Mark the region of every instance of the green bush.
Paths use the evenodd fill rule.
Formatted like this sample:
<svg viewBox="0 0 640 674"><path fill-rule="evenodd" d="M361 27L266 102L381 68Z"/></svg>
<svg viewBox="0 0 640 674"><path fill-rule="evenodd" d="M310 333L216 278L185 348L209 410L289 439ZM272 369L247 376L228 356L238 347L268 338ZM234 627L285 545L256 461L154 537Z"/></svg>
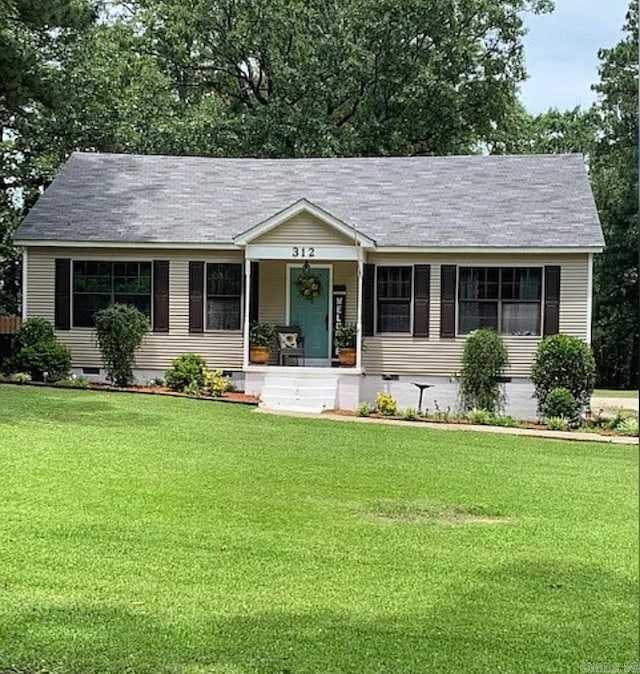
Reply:
<svg viewBox="0 0 640 674"><path fill-rule="evenodd" d="M487 422L488 425L506 427L518 427L518 421L511 416L507 415L493 415L488 417Z"/></svg>
<svg viewBox="0 0 640 674"><path fill-rule="evenodd" d="M31 382L32 378L30 374L26 372L17 372L10 375L9 381L13 383L20 384L25 384Z"/></svg>
<svg viewBox="0 0 640 674"><path fill-rule="evenodd" d="M490 415L485 409L479 408L474 408L467 413L466 417L471 423L480 425L484 425L488 423Z"/></svg>
<svg viewBox="0 0 640 674"><path fill-rule="evenodd" d="M46 320L42 318L34 318L26 320L15 333L12 344L13 355L6 362L4 369L8 372L27 372L34 381L56 381L68 376L71 366L71 354L68 348L56 339L52 325Z"/></svg>
<svg viewBox="0 0 640 674"><path fill-rule="evenodd" d="M508 352L501 337L493 329L483 328L472 332L465 341L462 359L462 366L459 374L460 382L459 392L461 405L464 412L476 408L485 410L491 414L495 414L503 409L506 401L504 388L500 381L508 365Z"/></svg>
<svg viewBox="0 0 640 674"><path fill-rule="evenodd" d="M357 416L364 417L368 417L375 409L367 402L361 402L356 408L356 412Z"/></svg>
<svg viewBox="0 0 640 674"><path fill-rule="evenodd" d="M114 304L97 312L95 319L98 345L100 349L108 380L117 386L127 386L134 381L132 368L135 361L135 353L142 343L143 339L149 328L148 318L134 306L123 304Z"/></svg>
<svg viewBox="0 0 640 674"><path fill-rule="evenodd" d="M563 417L551 417L547 419L546 425L548 429L558 431L564 431L568 430L569 426L567 419Z"/></svg>
<svg viewBox="0 0 640 674"><path fill-rule="evenodd" d="M629 417L618 424L615 430L621 435L638 437L640 429L638 419Z"/></svg>
<svg viewBox="0 0 640 674"><path fill-rule="evenodd" d="M73 376L64 379L58 380L55 384L56 387L66 388L85 389L90 388L90 383L88 379L84 377L80 376Z"/></svg>
<svg viewBox="0 0 640 674"><path fill-rule="evenodd" d="M562 387L568 390L574 398L576 403L574 417L580 416L589 403L595 381L595 363L591 349L581 338L561 334L546 337L539 345L536 352L532 369L532 378L535 388L535 394L538 401L538 414L544 417L547 398L553 389Z"/></svg>
<svg viewBox="0 0 640 674"><path fill-rule="evenodd" d="M219 397L224 393L230 391L232 384L230 379L222 375L222 370L218 369L212 373L207 370L205 371L206 388L213 397Z"/></svg>
<svg viewBox="0 0 640 674"><path fill-rule="evenodd" d="M378 392L376 400L376 407L378 412L383 416L398 416L398 406L394 397L388 393Z"/></svg>
<svg viewBox="0 0 640 674"><path fill-rule="evenodd" d="M558 417L563 417L567 419L575 419L578 414L578 409L576 401L572 393L566 387L556 387L550 391L546 398L542 412L545 418Z"/></svg>
<svg viewBox="0 0 640 674"><path fill-rule="evenodd" d="M187 353L180 356L172 361L171 367L166 371L165 376L166 385L174 391L187 392L201 391L206 387L208 372L205 359L199 355L191 353Z"/></svg>
<svg viewBox="0 0 640 674"><path fill-rule="evenodd" d="M414 408L405 408L402 413L402 417L403 419L408 421L412 421L416 420L418 416L418 411Z"/></svg>

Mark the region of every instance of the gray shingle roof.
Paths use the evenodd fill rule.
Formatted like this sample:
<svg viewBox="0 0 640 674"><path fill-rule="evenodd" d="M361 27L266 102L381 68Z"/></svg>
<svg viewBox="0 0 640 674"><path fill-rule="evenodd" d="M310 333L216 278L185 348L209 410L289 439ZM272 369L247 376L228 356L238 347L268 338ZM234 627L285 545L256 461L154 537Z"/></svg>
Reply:
<svg viewBox="0 0 640 674"><path fill-rule="evenodd" d="M74 153L26 217L15 235L16 241L47 240L98 242L224 243L303 197L377 241L378 246L563 248L603 246L602 232L581 155L458 156L444 157L312 159L228 159Z"/></svg>

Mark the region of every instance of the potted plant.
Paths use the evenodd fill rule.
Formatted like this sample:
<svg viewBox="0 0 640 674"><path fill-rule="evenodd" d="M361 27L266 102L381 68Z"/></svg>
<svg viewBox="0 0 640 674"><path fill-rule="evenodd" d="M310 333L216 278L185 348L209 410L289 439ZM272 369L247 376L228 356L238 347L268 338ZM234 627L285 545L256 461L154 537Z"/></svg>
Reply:
<svg viewBox="0 0 640 674"><path fill-rule="evenodd" d="M249 358L251 363L258 364L263 364L267 363L269 359L274 338L274 330L272 326L266 323L254 323L250 326L249 339L250 349Z"/></svg>
<svg viewBox="0 0 640 674"><path fill-rule="evenodd" d="M336 327L335 332L335 344L339 351L339 361L342 366L354 367L356 363L356 347L357 327L353 324L344 324Z"/></svg>

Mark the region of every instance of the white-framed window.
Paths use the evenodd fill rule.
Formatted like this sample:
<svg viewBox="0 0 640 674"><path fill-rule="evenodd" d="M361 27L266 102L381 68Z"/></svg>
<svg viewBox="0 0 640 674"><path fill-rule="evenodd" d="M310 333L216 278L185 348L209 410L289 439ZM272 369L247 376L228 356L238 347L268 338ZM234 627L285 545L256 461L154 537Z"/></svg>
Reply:
<svg viewBox="0 0 640 674"><path fill-rule="evenodd" d="M205 289L206 297L206 320L205 324L207 330L241 330L241 322L242 289L243 273L242 264L234 263L206 263Z"/></svg>
<svg viewBox="0 0 640 674"><path fill-rule="evenodd" d="M124 261L73 260L73 318L72 322L74 327L95 327L95 313L115 303L129 304L134 306L151 319L152 305L152 265L151 261L141 262Z"/></svg>
<svg viewBox="0 0 640 674"><path fill-rule="evenodd" d="M542 295L542 267L460 267L458 282L458 333L464 335L478 328L489 327L504 335L541 335Z"/></svg>
<svg viewBox="0 0 640 674"><path fill-rule="evenodd" d="M376 329L378 333L411 333L411 315L413 272L413 266L391 266L377 265L376 270Z"/></svg>

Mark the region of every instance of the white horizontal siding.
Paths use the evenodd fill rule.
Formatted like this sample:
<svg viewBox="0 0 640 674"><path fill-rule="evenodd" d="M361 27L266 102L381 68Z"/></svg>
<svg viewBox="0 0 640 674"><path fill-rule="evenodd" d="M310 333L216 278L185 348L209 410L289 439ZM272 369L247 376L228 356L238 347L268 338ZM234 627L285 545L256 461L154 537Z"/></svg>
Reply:
<svg viewBox="0 0 640 674"><path fill-rule="evenodd" d="M242 331L220 331L189 334L188 316L189 312L188 261L223 262L242 262L242 253L237 251L222 251L203 255L202 251L170 251L87 249L33 249L29 250L27 280L27 303L29 317L40 316L54 322L54 283L56 258L146 261L163 259L170 261L170 330L167 334L149 332L136 356L136 367L148 369L166 369L173 358L187 352L198 353L206 359L210 367L238 370L242 369ZM73 328L68 331L56 331L57 337L71 349L74 367L101 367L101 357L95 341L95 331L85 328Z"/></svg>
<svg viewBox="0 0 640 674"><path fill-rule="evenodd" d="M319 245L353 245L354 241L309 213L304 212L295 216L261 236L252 241L252 245L261 245L265 244L276 245L284 245L304 247Z"/></svg>
<svg viewBox="0 0 640 674"><path fill-rule="evenodd" d="M449 376L460 368L461 357L465 338L440 339L440 273L442 264L454 264L460 266L532 266L561 265L560 332L586 339L587 335L588 259L587 255L448 255L425 255L415 256L386 254L382 255L370 255L367 261L378 265L431 264L430 317L430 338L414 338L409 335L378 335L364 339L363 365L369 374L419 374ZM510 365L508 374L512 376L529 376L534 353L541 338L526 336L505 336L504 340L509 352Z"/></svg>
<svg viewBox="0 0 640 674"><path fill-rule="evenodd" d="M377 264L431 264L430 337L425 339L408 336L378 336L366 338L363 363L368 373L428 374L446 376L459 369L464 337L440 340L440 268L442 264L470 265L541 266L555 263L561 267L560 331L586 339L588 327L588 255L521 255L517 256L481 255L422 255L372 254L367 261ZM56 258L123 260L142 260L165 259L170 261L170 333L149 333L136 357L139 368L166 369L172 359L185 352L201 353L211 366L237 370L242 368L242 333L225 331L191 334L188 330L188 261L227 262L242 262L242 251L220 251L205 254L201 251L77 249L31 248L28 255L27 296L28 315L54 319L54 279ZM260 265L260 289L259 320L273 324L286 322L286 261L263 261ZM71 348L75 366L100 366L100 357L92 329L58 331L59 338ZM539 337L505 337L511 361L510 375L527 377ZM347 320L355 323L357 315L357 263L342 261L333 263L333 284L347 286Z"/></svg>

